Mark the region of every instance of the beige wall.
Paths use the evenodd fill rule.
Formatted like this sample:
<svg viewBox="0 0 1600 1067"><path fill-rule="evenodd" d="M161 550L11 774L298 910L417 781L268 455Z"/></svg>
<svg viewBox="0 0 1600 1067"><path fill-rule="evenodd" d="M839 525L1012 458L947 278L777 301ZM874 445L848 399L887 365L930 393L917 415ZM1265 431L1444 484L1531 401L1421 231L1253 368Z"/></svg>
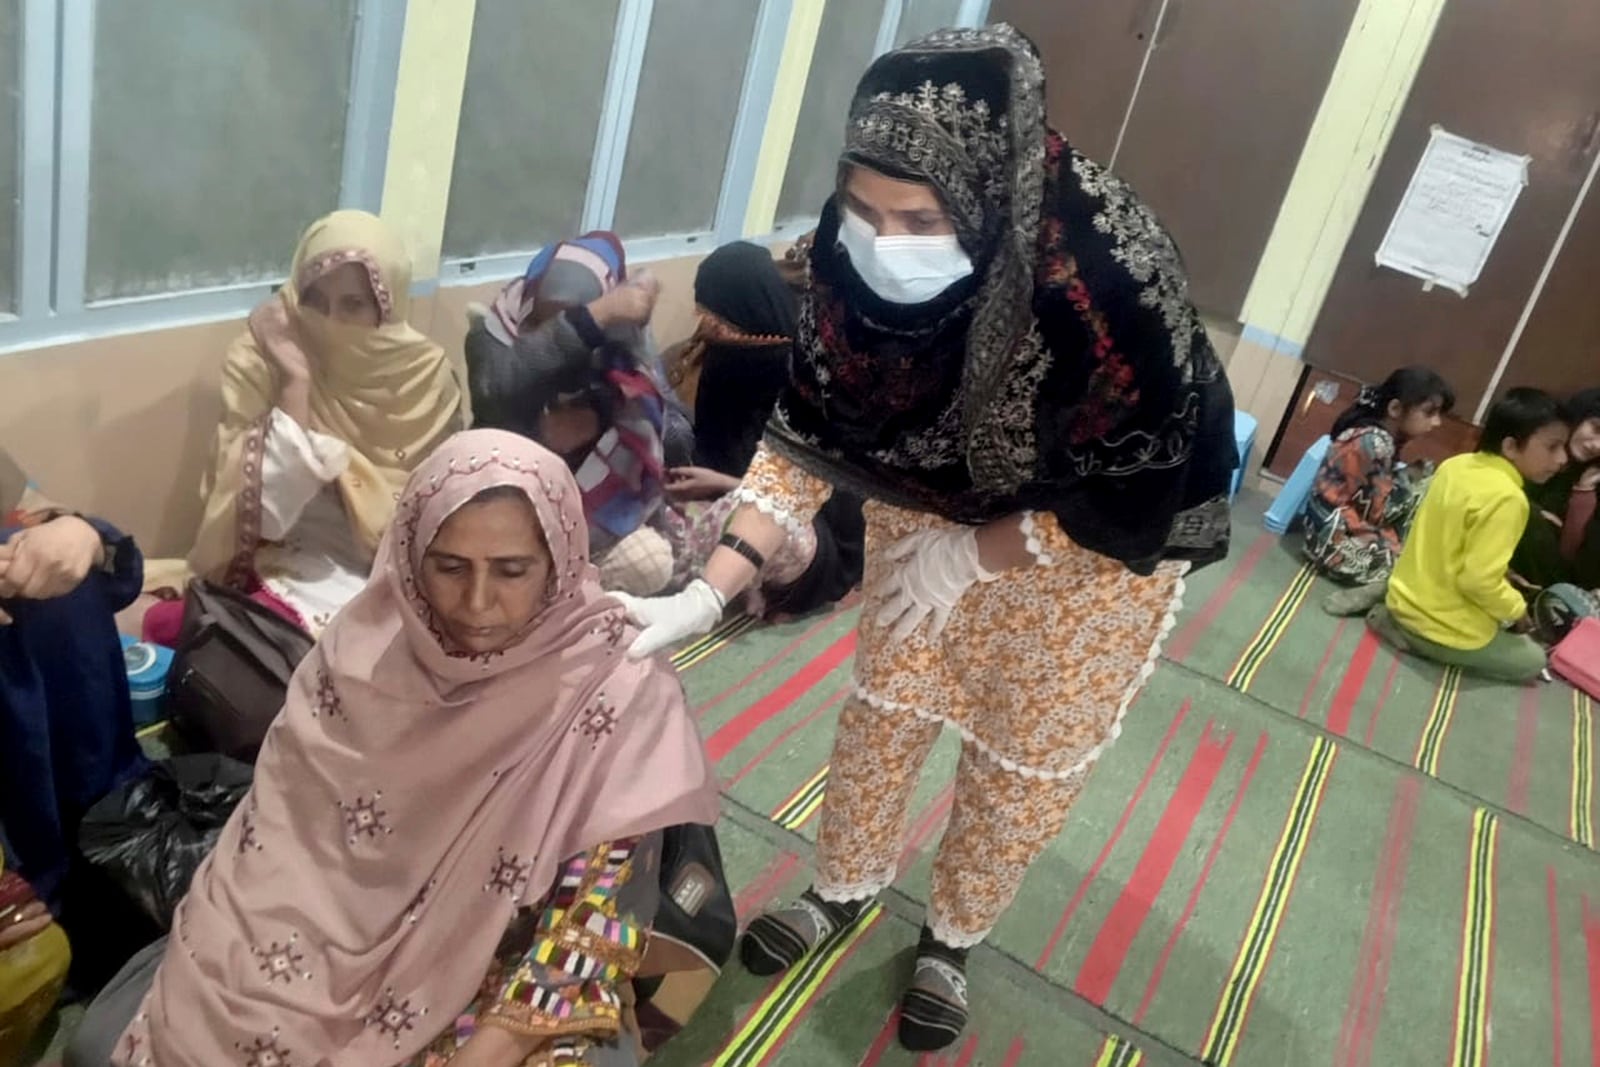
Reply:
<svg viewBox="0 0 1600 1067"><path fill-rule="evenodd" d="M134 533L150 557L184 555L199 519L198 488L219 413L217 374L227 343L244 327L241 319L105 338L0 355L0 445L11 451L48 494L67 506L101 515ZM475 286L447 288L413 302L413 323L445 346L459 364L468 303L492 300L499 281ZM664 344L685 335L693 326L693 276L701 256L644 265L663 280L663 294L655 320L656 337Z"/></svg>

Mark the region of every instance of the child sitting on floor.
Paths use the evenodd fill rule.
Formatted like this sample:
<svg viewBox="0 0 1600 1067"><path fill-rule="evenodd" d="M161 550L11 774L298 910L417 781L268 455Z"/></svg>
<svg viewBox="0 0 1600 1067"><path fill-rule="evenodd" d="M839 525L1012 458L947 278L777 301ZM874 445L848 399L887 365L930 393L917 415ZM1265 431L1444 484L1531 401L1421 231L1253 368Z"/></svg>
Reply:
<svg viewBox="0 0 1600 1067"><path fill-rule="evenodd" d="M1399 453L1409 441L1433 431L1453 405L1454 392L1440 375L1426 367L1412 366L1395 371L1379 387L1366 387L1333 424L1331 444L1313 486L1305 522L1304 553L1323 575L1352 587L1329 596L1324 607L1332 614L1359 615L1382 602L1385 584L1395 564L1425 485L1426 471L1399 463Z"/></svg>
<svg viewBox="0 0 1600 1067"><path fill-rule="evenodd" d="M1556 400L1541 390L1512 389L1489 410L1477 452L1451 458L1440 465L1415 516L1413 526L1388 585L1386 602L1370 612L1367 623L1382 639L1399 648L1482 677L1521 683L1538 677L1546 663L1544 650L1530 637L1526 600L1507 578L1510 559L1528 521L1529 507L1523 483L1541 484L1564 466L1569 428Z"/></svg>

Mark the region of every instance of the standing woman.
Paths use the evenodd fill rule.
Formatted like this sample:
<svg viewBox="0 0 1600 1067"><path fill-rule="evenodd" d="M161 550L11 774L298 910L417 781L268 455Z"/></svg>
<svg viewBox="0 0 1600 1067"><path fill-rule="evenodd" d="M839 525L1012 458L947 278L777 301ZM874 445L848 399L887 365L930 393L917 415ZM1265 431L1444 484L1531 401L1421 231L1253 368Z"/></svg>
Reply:
<svg viewBox="0 0 1600 1067"><path fill-rule="evenodd" d="M213 465L204 485L205 513L189 563L193 572L250 593L316 636L339 609L362 589L408 473L462 424L461 393L444 351L407 322L412 264L399 238L375 215L343 209L312 223L299 242L288 283L250 316L249 328L227 352L222 375L223 418L215 438Z"/></svg>
<svg viewBox="0 0 1600 1067"><path fill-rule="evenodd" d="M1226 490L1235 461L1230 390L1188 294L1180 256L1165 230L1125 184L1076 152L1044 123L1044 76L1033 44L1003 23L978 30L942 31L881 58L866 72L851 108L837 193L824 208L810 259L811 287L802 310L793 376L740 491L744 503L701 578L677 596L628 604L647 629L632 650L638 656L711 628L763 559L839 485L867 497L867 569L854 698L841 713L817 850L817 880L795 905L757 918L740 948L747 967L764 975L790 967L894 881L910 794L927 753L947 723L964 737L951 822L939 849L914 976L902 1002L901 1042L916 1051L952 1043L966 1023L965 958L1010 904L1029 865L1060 829L1089 769L1111 740L1174 619L1186 567L1223 557L1230 533Z"/></svg>

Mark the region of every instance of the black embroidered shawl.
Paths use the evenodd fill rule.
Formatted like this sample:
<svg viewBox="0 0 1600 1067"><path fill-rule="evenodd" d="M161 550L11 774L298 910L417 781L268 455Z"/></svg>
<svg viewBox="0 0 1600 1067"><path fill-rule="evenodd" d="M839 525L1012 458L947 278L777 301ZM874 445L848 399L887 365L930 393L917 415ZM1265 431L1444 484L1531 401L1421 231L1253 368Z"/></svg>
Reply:
<svg viewBox="0 0 1600 1067"><path fill-rule="evenodd" d="M811 287L803 304L791 381L767 430L770 445L820 477L869 497L976 525L1025 509L1052 510L1073 540L1147 574L1161 559L1216 560L1228 551L1228 487L1236 462L1229 386L1189 296L1181 258L1168 233L1126 184L1079 154L1044 123L1044 76L1033 44L1008 25L941 31L880 58L865 74L852 105L842 164L860 164L892 177L929 183L940 192L975 274L925 304L910 307L885 303L862 282L837 242L837 197L826 205L810 256Z"/></svg>

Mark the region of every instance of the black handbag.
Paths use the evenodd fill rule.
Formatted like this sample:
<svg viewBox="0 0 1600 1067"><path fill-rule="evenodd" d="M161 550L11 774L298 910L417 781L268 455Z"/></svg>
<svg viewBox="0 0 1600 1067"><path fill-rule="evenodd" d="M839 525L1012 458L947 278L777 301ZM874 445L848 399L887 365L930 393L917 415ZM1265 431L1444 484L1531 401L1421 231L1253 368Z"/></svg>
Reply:
<svg viewBox="0 0 1600 1067"><path fill-rule="evenodd" d="M312 647L312 638L292 623L240 593L197 578L187 587L183 622L169 678L168 701L172 722L196 748L252 763L269 727L282 708L293 672Z"/></svg>
<svg viewBox="0 0 1600 1067"><path fill-rule="evenodd" d="M716 834L712 827L698 824L680 824L662 831L659 900L648 948L633 986L637 1000L635 1011L645 1049L654 1051L678 1032L702 1003L723 966L731 956L737 936L737 920L733 898L725 876Z"/></svg>

